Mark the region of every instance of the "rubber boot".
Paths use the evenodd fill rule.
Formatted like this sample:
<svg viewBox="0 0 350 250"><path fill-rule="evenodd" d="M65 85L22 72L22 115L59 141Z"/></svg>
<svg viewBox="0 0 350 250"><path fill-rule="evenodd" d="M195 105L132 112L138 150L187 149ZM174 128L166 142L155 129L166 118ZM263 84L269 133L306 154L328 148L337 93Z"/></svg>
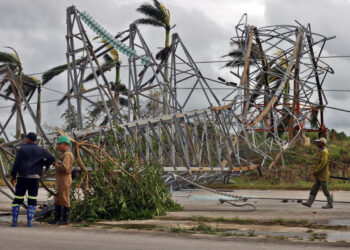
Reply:
<svg viewBox="0 0 350 250"><path fill-rule="evenodd" d="M36 207L37 206L28 206L27 209L27 226L29 227L33 227L34 225L34 214Z"/></svg>
<svg viewBox="0 0 350 250"><path fill-rule="evenodd" d="M67 225L69 222L70 211L70 207L63 207L63 218L59 223L59 225Z"/></svg>
<svg viewBox="0 0 350 250"><path fill-rule="evenodd" d="M61 215L62 207L58 205L55 205L55 213L54 217L55 216L53 220L48 221L48 224L55 224L60 221L61 217Z"/></svg>
<svg viewBox="0 0 350 250"><path fill-rule="evenodd" d="M307 202L302 202L302 205L309 207L311 207L316 197L316 196L310 194L310 195Z"/></svg>
<svg viewBox="0 0 350 250"><path fill-rule="evenodd" d="M332 209L333 207L333 199L330 195L330 197L327 197L327 205L326 206L322 206L323 209Z"/></svg>
<svg viewBox="0 0 350 250"><path fill-rule="evenodd" d="M12 207L12 222L11 227L17 227L18 215L19 215L20 205L16 205Z"/></svg>

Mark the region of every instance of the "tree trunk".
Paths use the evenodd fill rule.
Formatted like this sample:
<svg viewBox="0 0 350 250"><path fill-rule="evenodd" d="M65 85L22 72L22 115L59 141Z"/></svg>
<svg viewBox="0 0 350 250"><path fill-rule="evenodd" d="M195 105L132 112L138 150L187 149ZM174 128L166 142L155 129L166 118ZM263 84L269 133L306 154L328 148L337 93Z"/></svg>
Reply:
<svg viewBox="0 0 350 250"><path fill-rule="evenodd" d="M167 115L168 113L167 105L168 101L168 85L169 81L168 72L168 58L167 58L164 65L164 72L165 80L165 84L167 84L166 88L164 89L163 102L163 115ZM165 47L166 48L170 47L169 46L170 29L166 29Z"/></svg>
<svg viewBox="0 0 350 250"><path fill-rule="evenodd" d="M21 135L21 105L22 101L19 95L18 96L18 103L19 107L17 107L16 122L16 138L17 140L20 139ZM22 72L20 69L19 74L19 85L21 89L23 89Z"/></svg>
<svg viewBox="0 0 350 250"><path fill-rule="evenodd" d="M37 87L37 104L36 117L39 125L41 125L41 83L39 83ZM40 130L37 126L36 133L39 134L40 132Z"/></svg>
<svg viewBox="0 0 350 250"><path fill-rule="evenodd" d="M116 67L116 76L115 83L114 96L116 104L118 111L120 108L120 96L119 92L120 80L120 62L117 62Z"/></svg>

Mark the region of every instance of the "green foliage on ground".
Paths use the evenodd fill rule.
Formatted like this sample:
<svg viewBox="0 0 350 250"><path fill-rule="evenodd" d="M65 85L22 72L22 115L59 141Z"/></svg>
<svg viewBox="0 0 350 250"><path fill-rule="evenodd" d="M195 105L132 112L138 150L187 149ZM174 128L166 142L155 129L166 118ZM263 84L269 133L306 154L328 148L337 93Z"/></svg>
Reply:
<svg viewBox="0 0 350 250"><path fill-rule="evenodd" d="M160 215L165 215L167 210L181 210L181 206L173 201L161 177L162 173L160 166L153 165L143 166L142 170L138 169L133 158L129 157L121 160L125 169L135 177L135 179L122 172L116 172L115 166L111 163L106 163L100 168L94 171L90 175L90 189L85 195L83 200L78 200L75 192L73 192L71 200L72 204L71 213L71 217L72 221L80 221L84 220L88 221L109 220L147 219Z"/></svg>

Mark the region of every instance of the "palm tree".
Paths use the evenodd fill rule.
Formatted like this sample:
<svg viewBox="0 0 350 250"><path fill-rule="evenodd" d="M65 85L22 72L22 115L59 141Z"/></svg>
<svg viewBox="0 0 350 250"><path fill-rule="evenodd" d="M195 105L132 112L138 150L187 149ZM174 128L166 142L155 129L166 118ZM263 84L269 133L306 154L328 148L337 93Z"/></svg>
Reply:
<svg viewBox="0 0 350 250"><path fill-rule="evenodd" d="M267 84L264 75L267 72L260 72L256 77L256 84L252 93L250 97L249 103L254 103L261 93L261 89L265 84L269 88L265 90L271 92L270 95L274 95L277 90L282 82L283 78L288 66L288 61L282 50L278 50L275 54L277 59L268 64L267 67L268 74L267 79ZM240 67L244 65L244 50L245 40L239 41L232 41L231 44L234 48L227 54L221 57L229 57L232 59L226 63L223 67L233 68ZM262 62L263 58L263 54L260 49L258 45L253 43L250 58L252 65ZM283 103L285 109L289 109L288 103L289 99L289 89L290 91L289 81L285 84ZM289 116L286 116L278 126L279 129L285 128L289 120ZM279 96L279 100L283 94L283 93ZM271 120L272 124L273 122L272 118Z"/></svg>
<svg viewBox="0 0 350 250"><path fill-rule="evenodd" d="M110 87L114 94L115 101L119 110L119 105L123 106L127 105L127 99L120 97L120 94L126 93L127 89L125 85L121 83L120 74L121 61L120 60L118 51L109 44L105 45L109 49L109 54L104 54L103 57L104 61L101 67L101 71L97 69L95 71L94 73L92 72L82 81L82 89L84 88L84 84L94 79L94 74L95 73L98 78L101 74L111 70L114 68L115 70L115 82L109 82ZM55 77L67 70L69 64L62 64L51 69L45 72L42 77L43 81L41 82L46 83L50 81ZM92 113L101 112L102 102L98 102L96 107L90 112ZM66 100L68 95L66 94L58 101L57 105L59 106L63 104ZM107 105L112 111L113 107L111 100L107 100ZM107 120L107 117L105 117L102 123L105 124ZM68 91L73 94L73 87ZM105 39L100 42L106 43ZM96 37L92 40L95 40L100 37Z"/></svg>
<svg viewBox="0 0 350 250"><path fill-rule="evenodd" d="M4 90L5 94L5 98L9 97L17 93L13 93L13 89L9 83L10 79L8 68L13 71L19 82L19 85L22 89L27 100L30 101L37 89L38 93L37 98L37 117L39 124L41 119L40 116L41 111L40 110L40 96L41 84L39 80L33 76L29 75L23 73L23 69L21 61L16 50L10 47L6 47L13 51L13 54L5 52L0 52L0 62L2 63L0 66L0 75L3 75L3 78L0 82L0 91L7 85L6 89ZM16 139L20 139L21 129L21 119L20 114L21 113L17 112L16 123ZM13 108L14 110L16 107L16 103ZM20 103L24 102L20 99Z"/></svg>
<svg viewBox="0 0 350 250"><path fill-rule="evenodd" d="M288 60L286 56L287 55L284 55L282 50L278 50L275 54L277 59L273 61L273 64L268 66L269 70L269 75L267 79L269 85L271 90L272 90L272 95L275 93L282 82L283 78L288 66ZM261 88L263 84L263 72L260 72L256 78L257 85L256 86L255 92L252 96L251 102L254 102L258 95L258 93L257 93ZM289 99L289 89L290 91L289 81L287 81L284 91L284 98L283 103L286 105Z"/></svg>
<svg viewBox="0 0 350 250"><path fill-rule="evenodd" d="M107 71L109 71L113 68L115 68L115 82L109 82L111 88L114 92L114 96L116 104L118 109L120 108L119 105L123 105L121 106L127 105L127 100L124 98L120 98L120 93L123 93L127 91L127 89L125 85L121 83L120 74L121 61L120 60L118 51L111 45L107 43L106 47L111 50L108 51L110 55L106 54L102 57L104 58L104 62L101 68L103 73ZM90 73L83 81L83 83L91 80L94 79L94 73ZM96 70L95 73L98 77L102 73L98 70ZM102 39L101 40L102 43L106 43L108 42ZM92 40L95 40L100 37L96 37Z"/></svg>
<svg viewBox="0 0 350 250"><path fill-rule="evenodd" d="M222 56L222 58L229 57L230 59L223 67L231 68L235 68L244 65L244 52L245 40L242 40L238 41L234 40L229 43L232 47L231 52L230 50L228 54ZM251 51L250 58L252 64L256 64L258 62L262 59L262 55L260 49L258 45L253 43Z"/></svg>
<svg viewBox="0 0 350 250"><path fill-rule="evenodd" d="M157 59L167 60L164 63L164 76L168 82L168 59L167 59L169 51L170 35L171 26L170 25L170 11L166 8L164 4L161 3L157 0L153 0L153 5L146 3L142 4L137 10L139 12L145 15L145 18L136 19L135 23L149 25L157 27L161 27L165 29L165 47L161 51L157 53ZM165 89L165 93L163 97L163 114L167 114L166 105L167 99L168 99L167 95L167 91Z"/></svg>

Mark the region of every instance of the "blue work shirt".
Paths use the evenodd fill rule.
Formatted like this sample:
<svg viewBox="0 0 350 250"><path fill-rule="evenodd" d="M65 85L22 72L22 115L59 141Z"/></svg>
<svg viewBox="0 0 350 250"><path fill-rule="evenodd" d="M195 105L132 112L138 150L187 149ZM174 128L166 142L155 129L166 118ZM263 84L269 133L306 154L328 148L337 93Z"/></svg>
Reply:
<svg viewBox="0 0 350 250"><path fill-rule="evenodd" d="M27 143L22 146L17 152L16 156L15 161L12 168L11 175L16 180L17 173L21 176L37 175L41 176L42 174L43 168L45 165L47 169L55 160L54 156L47 151L43 148L33 143Z"/></svg>

